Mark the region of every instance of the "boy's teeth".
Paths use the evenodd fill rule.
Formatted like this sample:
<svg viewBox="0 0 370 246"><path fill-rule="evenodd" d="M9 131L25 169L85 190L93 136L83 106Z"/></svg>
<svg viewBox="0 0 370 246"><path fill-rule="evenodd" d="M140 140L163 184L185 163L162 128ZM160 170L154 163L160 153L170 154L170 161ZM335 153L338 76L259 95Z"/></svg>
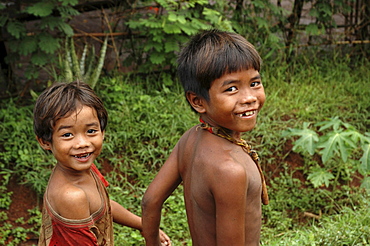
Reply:
<svg viewBox="0 0 370 246"><path fill-rule="evenodd" d="M245 116L249 116L253 114L254 114L255 111L250 111L246 112L238 115L241 117Z"/></svg>
<svg viewBox="0 0 370 246"><path fill-rule="evenodd" d="M76 155L73 157L78 158L85 158L89 156L90 156L91 153L83 155Z"/></svg>

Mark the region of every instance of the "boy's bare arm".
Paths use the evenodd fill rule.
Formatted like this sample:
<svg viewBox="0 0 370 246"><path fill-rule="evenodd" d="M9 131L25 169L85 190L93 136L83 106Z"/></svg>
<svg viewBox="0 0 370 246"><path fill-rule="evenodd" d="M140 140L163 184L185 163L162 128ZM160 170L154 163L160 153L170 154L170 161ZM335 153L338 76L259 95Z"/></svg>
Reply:
<svg viewBox="0 0 370 246"><path fill-rule="evenodd" d="M124 226L126 226L139 230L142 234L142 219L125 208L118 203L112 200L110 200L111 208L112 210L112 214L114 222ZM163 231L159 230L160 242L164 245L171 246L170 238L166 235Z"/></svg>
<svg viewBox="0 0 370 246"><path fill-rule="evenodd" d="M215 199L216 215L216 225L217 245L245 245L245 222L246 202L247 180L246 170L241 165L236 165L232 161L229 163L224 163L223 168L218 169L219 175L216 174L211 188Z"/></svg>
<svg viewBox="0 0 370 246"><path fill-rule="evenodd" d="M135 229L142 230L142 226L141 219L140 217L132 213L118 203L112 200L110 200L111 207L113 219L114 222L124 226L127 226Z"/></svg>
<svg viewBox="0 0 370 246"><path fill-rule="evenodd" d="M159 229L161 217L161 212L162 206L164 202L168 197L177 187L181 183L181 179L178 168L178 156L177 151L178 147L176 145L173 151L155 178L149 186L147 190L144 195L142 202L142 212L143 230L143 234L145 238L147 246L151 245L156 246L161 245L159 239L158 231Z"/></svg>

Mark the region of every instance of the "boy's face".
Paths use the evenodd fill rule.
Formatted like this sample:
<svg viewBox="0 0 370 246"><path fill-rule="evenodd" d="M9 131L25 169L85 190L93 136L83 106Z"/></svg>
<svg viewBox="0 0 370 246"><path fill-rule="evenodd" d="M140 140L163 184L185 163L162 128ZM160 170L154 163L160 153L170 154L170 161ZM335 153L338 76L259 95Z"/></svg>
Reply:
<svg viewBox="0 0 370 246"><path fill-rule="evenodd" d="M66 169L80 171L89 169L92 164L101 151L104 137L104 132L101 131L100 122L97 116L96 110L87 106L82 106L75 112L74 112L69 116L61 119L57 121L53 129L52 143L46 142L42 140L38 139L41 146L46 150L51 150L59 165Z"/></svg>
<svg viewBox="0 0 370 246"><path fill-rule="evenodd" d="M253 69L243 70L243 71L226 74L212 82L209 92L209 101L203 100L204 108L203 119L212 125L222 127L230 130L235 134L252 130L255 127L258 113L262 107L265 101L265 97L264 88L261 82L261 78L259 72Z"/></svg>

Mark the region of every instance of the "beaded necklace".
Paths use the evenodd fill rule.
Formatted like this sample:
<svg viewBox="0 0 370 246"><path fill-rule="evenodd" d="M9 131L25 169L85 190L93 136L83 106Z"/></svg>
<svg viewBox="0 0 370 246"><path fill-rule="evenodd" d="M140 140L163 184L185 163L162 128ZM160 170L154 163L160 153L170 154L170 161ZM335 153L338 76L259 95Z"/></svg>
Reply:
<svg viewBox="0 0 370 246"><path fill-rule="evenodd" d="M259 171L261 177L262 185L262 192L261 196L262 202L266 206L269 202L268 194L265 179L263 174L262 169L259 163L259 157L256 151L252 149L250 145L243 139L236 140L226 133L226 131L222 128L212 126L204 121L200 118L201 125L200 126L201 129L206 130L211 133L217 136L225 139L233 143L234 144L241 146L244 151L251 156L252 159L255 163Z"/></svg>

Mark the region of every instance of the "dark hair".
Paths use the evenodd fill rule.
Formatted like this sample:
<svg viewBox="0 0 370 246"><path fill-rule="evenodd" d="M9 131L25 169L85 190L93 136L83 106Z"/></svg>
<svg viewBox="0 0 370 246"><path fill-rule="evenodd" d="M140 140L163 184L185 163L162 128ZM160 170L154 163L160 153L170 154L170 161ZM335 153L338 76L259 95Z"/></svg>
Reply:
<svg viewBox="0 0 370 246"><path fill-rule="evenodd" d="M58 120L62 118L67 117L78 109L79 106L87 106L95 109L100 122L100 126L102 131L107 127L108 115L106 109L105 109L101 100L94 92L89 85L78 81L70 83L57 83L50 87L40 94L36 102L33 113L34 117L34 131L37 137L49 142L52 142L53 127Z"/></svg>
<svg viewBox="0 0 370 246"><path fill-rule="evenodd" d="M182 50L178 59L178 75L185 92L191 91L204 98L209 101L209 90L213 81L227 74L253 68L259 72L262 62L261 58L253 45L240 35L235 33L217 30L214 29L202 32L194 36Z"/></svg>

